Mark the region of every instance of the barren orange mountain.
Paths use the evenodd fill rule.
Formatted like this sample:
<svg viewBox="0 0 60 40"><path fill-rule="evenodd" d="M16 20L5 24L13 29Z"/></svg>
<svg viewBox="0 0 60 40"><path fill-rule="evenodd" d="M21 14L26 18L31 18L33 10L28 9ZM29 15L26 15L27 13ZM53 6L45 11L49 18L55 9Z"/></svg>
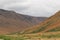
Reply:
<svg viewBox="0 0 60 40"><path fill-rule="evenodd" d="M47 19L38 25L30 28L26 30L23 32L21 33L33 33L46 32L55 32L60 31L60 11L59 11L55 13L56 14L52 16Z"/></svg>
<svg viewBox="0 0 60 40"><path fill-rule="evenodd" d="M0 9L0 34L4 34L16 32L21 31L25 29L33 26L38 24L46 19L46 17L34 17L25 15L19 14L13 11L11 11Z"/></svg>

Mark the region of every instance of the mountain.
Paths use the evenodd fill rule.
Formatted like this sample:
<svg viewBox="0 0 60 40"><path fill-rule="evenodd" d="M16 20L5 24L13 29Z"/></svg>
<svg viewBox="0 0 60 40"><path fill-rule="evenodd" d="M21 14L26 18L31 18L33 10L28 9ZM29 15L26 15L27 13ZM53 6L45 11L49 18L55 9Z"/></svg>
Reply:
<svg viewBox="0 0 60 40"><path fill-rule="evenodd" d="M55 32L60 31L60 11L56 12L58 13L54 13L56 14L52 16L47 19L38 25L37 25L34 27L32 27L22 32L23 33L38 33L51 32Z"/></svg>
<svg viewBox="0 0 60 40"><path fill-rule="evenodd" d="M32 27L33 27L33 26L38 24L48 18L46 17L36 17L24 15L17 13L13 11L3 10L5 9L0 9L0 34L6 34L16 32L21 31L27 28Z"/></svg>

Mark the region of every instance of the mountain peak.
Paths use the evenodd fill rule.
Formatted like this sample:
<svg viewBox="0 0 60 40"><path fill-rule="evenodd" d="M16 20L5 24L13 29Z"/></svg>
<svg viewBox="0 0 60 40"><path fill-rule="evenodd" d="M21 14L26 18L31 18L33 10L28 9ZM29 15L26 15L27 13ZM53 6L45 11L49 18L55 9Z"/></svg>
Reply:
<svg viewBox="0 0 60 40"><path fill-rule="evenodd" d="M0 12L5 12L16 13L15 11L10 10L0 9Z"/></svg>
<svg viewBox="0 0 60 40"><path fill-rule="evenodd" d="M51 19L51 17L55 17L56 18L60 16L60 10L55 13L55 14L50 17Z"/></svg>
<svg viewBox="0 0 60 40"><path fill-rule="evenodd" d="M0 12L1 10L2 12L7 10L1 9L0 8Z"/></svg>
<svg viewBox="0 0 60 40"><path fill-rule="evenodd" d="M60 14L60 9L57 13L56 11L56 14Z"/></svg>
<svg viewBox="0 0 60 40"><path fill-rule="evenodd" d="M59 13L60 11L60 10L58 11Z"/></svg>

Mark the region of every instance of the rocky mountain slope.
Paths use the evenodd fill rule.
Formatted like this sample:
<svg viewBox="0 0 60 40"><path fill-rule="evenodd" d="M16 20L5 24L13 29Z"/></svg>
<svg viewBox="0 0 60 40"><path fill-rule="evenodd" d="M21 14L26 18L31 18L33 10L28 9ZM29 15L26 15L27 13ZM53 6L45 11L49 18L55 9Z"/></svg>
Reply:
<svg viewBox="0 0 60 40"><path fill-rule="evenodd" d="M28 29L21 33L38 33L51 32L55 32L60 31L60 11L56 12L58 13L54 13L56 14L52 16L47 19L40 24L34 27L32 27Z"/></svg>
<svg viewBox="0 0 60 40"><path fill-rule="evenodd" d="M25 15L19 14L13 11L11 11L0 9L0 34L5 34L9 33L16 32L20 31L33 26L38 24L46 19L46 17L34 17Z"/></svg>

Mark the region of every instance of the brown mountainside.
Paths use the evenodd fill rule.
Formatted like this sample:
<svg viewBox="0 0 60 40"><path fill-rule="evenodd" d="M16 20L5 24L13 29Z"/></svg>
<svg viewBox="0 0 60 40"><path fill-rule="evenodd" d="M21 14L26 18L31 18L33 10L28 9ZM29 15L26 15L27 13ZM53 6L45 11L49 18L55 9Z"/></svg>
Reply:
<svg viewBox="0 0 60 40"><path fill-rule="evenodd" d="M0 34L4 34L8 33L17 32L25 29L33 26L38 24L46 19L46 17L34 17L25 15L19 14L13 11L11 11L0 9Z"/></svg>
<svg viewBox="0 0 60 40"><path fill-rule="evenodd" d="M55 32L60 31L60 12L59 10L56 14L50 17L44 21L40 24L34 27L28 29L23 32L24 33L33 33L46 32Z"/></svg>

